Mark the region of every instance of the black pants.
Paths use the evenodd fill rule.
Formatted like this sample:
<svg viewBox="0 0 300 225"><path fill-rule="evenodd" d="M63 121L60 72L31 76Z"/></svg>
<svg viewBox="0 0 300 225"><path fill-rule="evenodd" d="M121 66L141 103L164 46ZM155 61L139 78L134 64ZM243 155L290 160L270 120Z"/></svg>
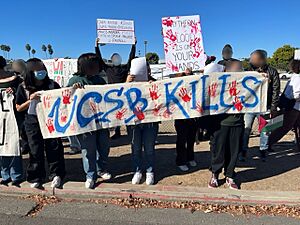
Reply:
<svg viewBox="0 0 300 225"><path fill-rule="evenodd" d="M221 126L220 129L215 131L211 136L210 144L211 152L211 169L213 173L217 175L221 173L224 167L224 172L225 176L230 178L234 178L235 174L234 169L235 171L236 164L238 157L238 155L242 145L242 141L244 126Z"/></svg>
<svg viewBox="0 0 300 225"><path fill-rule="evenodd" d="M176 162L177 166L185 165L190 161L194 160L194 146L197 129L198 125L195 119L186 119L184 120L175 120L175 127L177 134L176 149L177 153Z"/></svg>
<svg viewBox="0 0 300 225"><path fill-rule="evenodd" d="M37 182L42 182L46 179L45 162L45 153L46 151L46 156L49 167L50 173L49 179L52 180L56 176L60 176L62 179L65 175L64 151L61 139L56 138L54 139L43 139L40 128L38 122L37 117L32 115L27 115L25 121L25 128L30 148L29 157L29 163L27 171L27 181L32 183Z"/></svg>

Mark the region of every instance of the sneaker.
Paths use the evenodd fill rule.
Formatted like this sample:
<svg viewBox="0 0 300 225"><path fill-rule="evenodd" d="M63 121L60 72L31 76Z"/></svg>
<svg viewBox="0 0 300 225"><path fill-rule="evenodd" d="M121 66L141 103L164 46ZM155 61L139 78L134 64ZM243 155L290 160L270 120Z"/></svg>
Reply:
<svg viewBox="0 0 300 225"><path fill-rule="evenodd" d="M95 184L94 180L90 179L87 179L85 183L85 187L88 189L93 189L94 188L94 184Z"/></svg>
<svg viewBox="0 0 300 225"><path fill-rule="evenodd" d="M197 162L194 160L190 161L187 163L192 167L196 167L197 166Z"/></svg>
<svg viewBox="0 0 300 225"><path fill-rule="evenodd" d="M21 188L21 185L22 181L16 180L17 181L12 181L12 186L16 187Z"/></svg>
<svg viewBox="0 0 300 225"><path fill-rule="evenodd" d="M265 150L260 150L260 157L263 162L267 161L266 160L267 151Z"/></svg>
<svg viewBox="0 0 300 225"><path fill-rule="evenodd" d="M226 183L230 189L237 190L239 189L238 185L235 183L234 179L230 178L227 177L226 179Z"/></svg>
<svg viewBox="0 0 300 225"><path fill-rule="evenodd" d="M113 177L112 176L109 172L102 172L100 171L97 173L98 177L102 178L104 180L109 180Z"/></svg>
<svg viewBox="0 0 300 225"><path fill-rule="evenodd" d="M218 180L218 178L214 173L211 178L209 183L208 184L208 188L215 188L219 187Z"/></svg>
<svg viewBox="0 0 300 225"><path fill-rule="evenodd" d="M59 176L55 176L53 179L51 184L51 188L57 188L61 186L61 178Z"/></svg>
<svg viewBox="0 0 300 225"><path fill-rule="evenodd" d="M132 180L132 184L140 184L142 178L142 174L140 172L136 172L133 177Z"/></svg>
<svg viewBox="0 0 300 225"><path fill-rule="evenodd" d="M187 165L182 165L177 167L179 168L179 169L184 172L187 172L189 169Z"/></svg>
<svg viewBox="0 0 300 225"><path fill-rule="evenodd" d="M154 173L152 172L147 172L146 175L146 184L149 185L153 185L154 183Z"/></svg>
<svg viewBox="0 0 300 225"><path fill-rule="evenodd" d="M8 186L8 185L11 181L10 177L8 180L2 180L0 181L0 185Z"/></svg>
<svg viewBox="0 0 300 225"><path fill-rule="evenodd" d="M31 183L30 186L31 188L35 188L39 189L41 187L41 183L37 182L33 182L35 183Z"/></svg>

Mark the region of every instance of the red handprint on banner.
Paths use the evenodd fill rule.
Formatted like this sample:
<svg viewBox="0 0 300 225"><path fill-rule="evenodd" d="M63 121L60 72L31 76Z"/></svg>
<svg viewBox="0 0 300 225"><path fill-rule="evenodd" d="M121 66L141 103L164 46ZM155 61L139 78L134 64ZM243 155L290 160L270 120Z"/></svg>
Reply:
<svg viewBox="0 0 300 225"><path fill-rule="evenodd" d="M73 122L70 127L71 132L72 131L75 131L76 129L75 124Z"/></svg>
<svg viewBox="0 0 300 225"><path fill-rule="evenodd" d="M173 20L169 18L165 19L163 19L162 22L162 24L168 27L171 27L173 24Z"/></svg>
<svg viewBox="0 0 300 225"><path fill-rule="evenodd" d="M229 86L229 92L230 96L236 96L241 92L237 91L237 83L238 82L234 81L230 83Z"/></svg>
<svg viewBox="0 0 300 225"><path fill-rule="evenodd" d="M46 108L50 108L51 104L50 102L51 96L50 95L44 96L43 97L43 101L42 99L44 107Z"/></svg>
<svg viewBox="0 0 300 225"><path fill-rule="evenodd" d="M201 114L205 113L204 112L204 111L200 102L197 102L196 108L196 112L197 111Z"/></svg>
<svg viewBox="0 0 300 225"><path fill-rule="evenodd" d="M176 66L170 61L166 63L167 68L169 68L173 71L171 72L178 72L179 70L180 69Z"/></svg>
<svg viewBox="0 0 300 225"><path fill-rule="evenodd" d="M161 95L162 94L158 94L158 88L157 84L152 84L151 88L149 88L149 90L150 96L153 101L158 99Z"/></svg>
<svg viewBox="0 0 300 225"><path fill-rule="evenodd" d="M169 110L168 108L164 111L162 116L167 119L171 117L171 116L174 112L176 108L175 104L174 106L173 104L170 108L169 106Z"/></svg>
<svg viewBox="0 0 300 225"><path fill-rule="evenodd" d="M196 38L191 40L190 42L190 46L193 48L197 47L200 42L201 39L197 37Z"/></svg>
<svg viewBox="0 0 300 225"><path fill-rule="evenodd" d="M198 33L199 29L200 31L199 26L199 22L190 21L190 24L189 24L191 28L191 33L195 33L194 34Z"/></svg>
<svg viewBox="0 0 300 225"><path fill-rule="evenodd" d="M53 119L49 118L48 119L46 122L46 125L50 134L54 132L55 130L53 123Z"/></svg>
<svg viewBox="0 0 300 225"><path fill-rule="evenodd" d="M158 104L160 105L155 104L153 111L153 115L156 116L160 116L160 111L163 105L164 104Z"/></svg>
<svg viewBox="0 0 300 225"><path fill-rule="evenodd" d="M171 40L173 42L175 42L177 39L176 35L174 35L172 30L170 29L171 30L167 30L166 33L165 38L167 38Z"/></svg>
<svg viewBox="0 0 300 225"><path fill-rule="evenodd" d="M63 104L68 105L66 104L70 104L71 91L67 89L63 91L62 90Z"/></svg>
<svg viewBox="0 0 300 225"><path fill-rule="evenodd" d="M66 123L67 121L67 110L61 110L60 114L60 118L61 122Z"/></svg>
<svg viewBox="0 0 300 225"><path fill-rule="evenodd" d="M236 96L234 101L233 102L235 109L237 109L239 112L242 111L243 107L243 105L239 97Z"/></svg>
<svg viewBox="0 0 300 225"><path fill-rule="evenodd" d="M208 90L208 95L212 97L216 97L216 93L218 85L217 83L212 83L214 84L209 85Z"/></svg>
<svg viewBox="0 0 300 225"><path fill-rule="evenodd" d="M189 102L191 99L190 95L188 93L186 88L184 87L183 86L180 90L179 97L181 97L184 102Z"/></svg>
<svg viewBox="0 0 300 225"><path fill-rule="evenodd" d="M136 107L134 111L134 113L138 119L139 120L141 121L145 119L145 116L143 112L140 107Z"/></svg>
<svg viewBox="0 0 300 225"><path fill-rule="evenodd" d="M116 115L116 119L121 120L122 120L124 116L127 111L127 110L128 109L124 108L122 109L118 111L117 111Z"/></svg>

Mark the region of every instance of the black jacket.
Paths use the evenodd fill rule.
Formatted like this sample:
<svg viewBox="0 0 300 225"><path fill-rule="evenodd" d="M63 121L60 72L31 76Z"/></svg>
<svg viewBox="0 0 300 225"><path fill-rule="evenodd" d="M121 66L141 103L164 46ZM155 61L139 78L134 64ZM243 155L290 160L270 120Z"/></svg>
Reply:
<svg viewBox="0 0 300 225"><path fill-rule="evenodd" d="M280 86L280 79L278 71L274 68L268 65L263 66L265 67L259 68L254 68L250 66L250 71L255 71L260 72L267 73L270 80L268 87L267 107L272 111L277 111L277 108L279 104Z"/></svg>
<svg viewBox="0 0 300 225"><path fill-rule="evenodd" d="M239 60L232 58L228 59L224 59L218 62L219 65L224 65L222 66L227 67L227 64L231 62L238 61L239 61Z"/></svg>
<svg viewBox="0 0 300 225"><path fill-rule="evenodd" d="M117 83L122 83L126 82L127 77L131 66L131 60L135 58L136 50L136 45L132 45L131 51L129 57L127 64L118 66L110 65L108 65L104 62L100 52L99 46L95 47L95 50L96 54L100 59L100 66L106 73L108 79L108 83L110 84Z"/></svg>

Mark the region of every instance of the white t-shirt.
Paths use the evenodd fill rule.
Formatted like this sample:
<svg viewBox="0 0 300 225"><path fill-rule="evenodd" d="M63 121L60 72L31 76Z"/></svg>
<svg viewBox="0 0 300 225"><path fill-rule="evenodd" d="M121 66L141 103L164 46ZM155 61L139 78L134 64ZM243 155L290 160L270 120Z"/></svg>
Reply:
<svg viewBox="0 0 300 225"><path fill-rule="evenodd" d="M300 74L296 74L294 75L293 75L288 83L287 82L286 88L284 93L287 98L291 99L295 99L296 101L294 108L295 109L299 111L300 111Z"/></svg>

